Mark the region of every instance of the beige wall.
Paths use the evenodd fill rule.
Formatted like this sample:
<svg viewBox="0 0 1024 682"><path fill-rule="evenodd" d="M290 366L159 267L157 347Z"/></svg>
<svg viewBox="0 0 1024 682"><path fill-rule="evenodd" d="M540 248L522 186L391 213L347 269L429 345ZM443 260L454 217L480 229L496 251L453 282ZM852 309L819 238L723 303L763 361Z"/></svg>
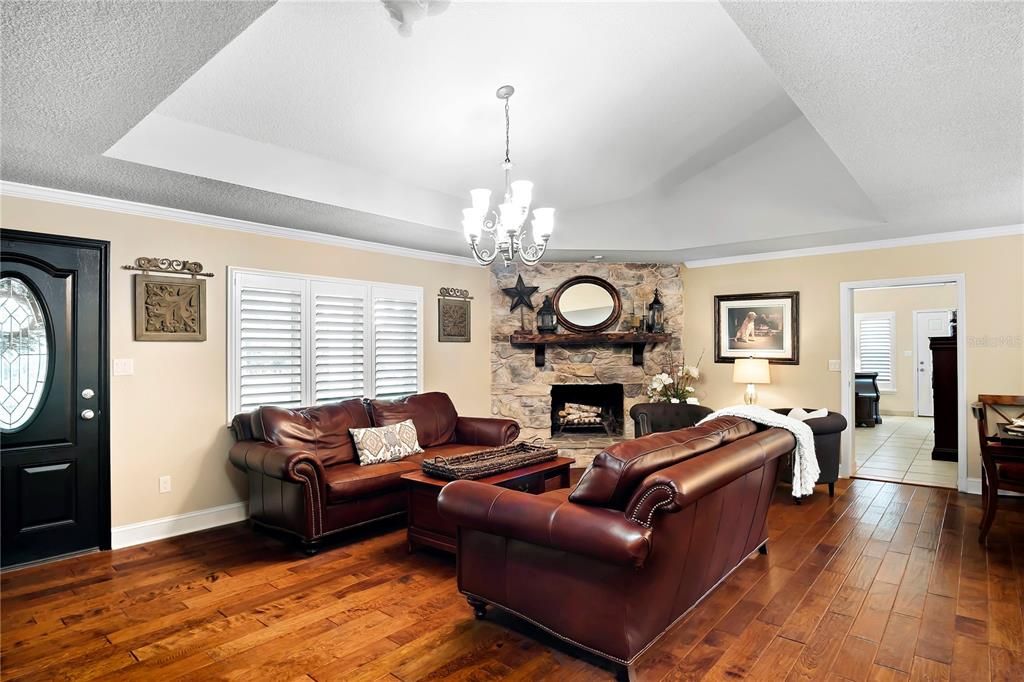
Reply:
<svg viewBox="0 0 1024 682"><path fill-rule="evenodd" d="M721 407L742 401L743 387L731 383L731 364L714 364L713 296L723 294L796 290L800 292L800 365L771 365L772 384L758 387L761 405L840 408L840 373L828 371L828 359L840 359L839 282L923 275L964 273L966 278L967 390L968 400L980 393L1024 394L1024 236L986 239L690 269L684 273L686 318L684 338L687 357L694 357L705 349L704 378L698 394L708 406ZM968 416L969 477L979 477L977 435Z"/></svg>
<svg viewBox="0 0 1024 682"><path fill-rule="evenodd" d="M5 228L101 239L111 241L110 324L111 358L134 358L135 375L111 377L112 524L116 526L229 504L245 497L244 478L227 463L227 452L232 442L228 431L226 398L227 266L236 266L423 286L424 292L424 389L447 391L463 414L487 415L490 409L489 274L487 269L396 256L58 204L4 196L0 205L0 224ZM120 268L140 256L174 257L200 261L215 277L208 281L207 341L201 343L133 342L131 273ZM469 289L473 296L472 343L437 343L436 294L441 285ZM158 494L158 476L172 475L172 493Z"/></svg>
<svg viewBox="0 0 1024 682"><path fill-rule="evenodd" d="M914 332L914 311L927 310L952 310L957 308L957 289L954 284L928 287L902 287L854 291L854 313L894 312L895 326L894 373L895 391L881 393L880 408L882 414L913 415L915 411L917 372L913 355L915 345Z"/></svg>

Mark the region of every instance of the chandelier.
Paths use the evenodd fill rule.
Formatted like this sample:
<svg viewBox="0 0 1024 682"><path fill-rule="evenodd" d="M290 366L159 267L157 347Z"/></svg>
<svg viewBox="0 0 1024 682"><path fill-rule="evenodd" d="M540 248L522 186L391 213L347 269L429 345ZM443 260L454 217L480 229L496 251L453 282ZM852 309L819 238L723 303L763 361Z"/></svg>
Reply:
<svg viewBox="0 0 1024 682"><path fill-rule="evenodd" d="M532 234L528 239L526 225L532 199L533 182L525 180L511 181L509 99L515 93L512 85L503 85L496 92L496 96L505 102L505 157L502 165L505 177L505 191L503 200L495 211L490 205L491 189L474 189L470 191L472 207L463 210L463 231L475 259L481 265L490 265L500 253L505 265L509 264L518 256L526 265L534 265L541 260L554 227L554 208L538 208L533 210L531 223ZM482 239L486 239L492 244L488 247L483 245Z"/></svg>

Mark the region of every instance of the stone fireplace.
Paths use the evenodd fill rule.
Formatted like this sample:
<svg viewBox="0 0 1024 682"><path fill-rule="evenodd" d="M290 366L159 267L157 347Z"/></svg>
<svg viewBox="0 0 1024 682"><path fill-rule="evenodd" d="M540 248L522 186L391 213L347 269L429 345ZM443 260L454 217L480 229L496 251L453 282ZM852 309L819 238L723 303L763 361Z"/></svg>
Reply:
<svg viewBox="0 0 1024 682"><path fill-rule="evenodd" d="M497 265L492 268L491 309L492 351L491 355L492 389L491 414L517 419L522 427L522 438L526 440L537 437L557 445L562 455L576 458L577 466L586 466L600 450L617 441L634 437L633 424L627 413L634 404L647 402L646 390L653 376L682 361L683 285L679 266L630 263L563 263L543 262L530 268L517 263L508 267ZM627 318L631 313L644 314L656 287L660 290L665 307L666 332L671 334L672 342L647 346L642 366L633 365L631 347L611 345L548 345L543 367L535 367L533 348L509 344L509 336L524 325L529 330L536 329L536 313L545 295L551 295L560 284L571 277L583 274L595 275L612 283L619 291L622 301L622 316L619 323L606 331L627 331ZM565 402L561 386L621 385L617 400L620 404L611 413L619 420L618 429L609 437L603 427L559 433L553 420L559 410L554 401ZM536 309L509 311L510 301L501 288L513 287L520 273L528 286L540 287L532 299ZM572 401L586 404L589 400Z"/></svg>

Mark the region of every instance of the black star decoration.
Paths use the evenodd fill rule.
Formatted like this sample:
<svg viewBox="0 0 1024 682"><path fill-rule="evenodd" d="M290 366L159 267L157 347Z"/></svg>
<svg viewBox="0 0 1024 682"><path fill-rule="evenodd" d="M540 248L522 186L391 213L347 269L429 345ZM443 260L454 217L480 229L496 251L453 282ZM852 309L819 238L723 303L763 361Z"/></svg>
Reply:
<svg viewBox="0 0 1024 682"><path fill-rule="evenodd" d="M514 311L519 305L524 305L531 310L534 310L534 305L530 299L532 295L538 291L539 287L532 287L526 286L520 273L517 278L516 287L503 288L503 292L512 299L510 313Z"/></svg>

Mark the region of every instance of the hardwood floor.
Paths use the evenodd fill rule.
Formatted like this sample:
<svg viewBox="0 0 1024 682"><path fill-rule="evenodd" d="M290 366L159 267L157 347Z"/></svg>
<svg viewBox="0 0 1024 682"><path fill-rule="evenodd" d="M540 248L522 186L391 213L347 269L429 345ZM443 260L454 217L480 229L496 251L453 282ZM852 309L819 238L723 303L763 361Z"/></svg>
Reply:
<svg viewBox="0 0 1024 682"><path fill-rule="evenodd" d="M478 622L454 586L452 557L428 552L407 555L403 530L394 524L364 530L345 543L309 559L241 525L2 574L2 678L7 679L118 679L418 680L423 679L584 680L613 679L615 669L564 645L507 615L493 614ZM986 549L975 542L981 499L941 489L859 480L839 482L835 500L820 493L798 507L781 487L769 513L769 555L755 554L640 661L640 680L724 679L931 680L1024 680L1024 499L1009 500L998 516Z"/></svg>

